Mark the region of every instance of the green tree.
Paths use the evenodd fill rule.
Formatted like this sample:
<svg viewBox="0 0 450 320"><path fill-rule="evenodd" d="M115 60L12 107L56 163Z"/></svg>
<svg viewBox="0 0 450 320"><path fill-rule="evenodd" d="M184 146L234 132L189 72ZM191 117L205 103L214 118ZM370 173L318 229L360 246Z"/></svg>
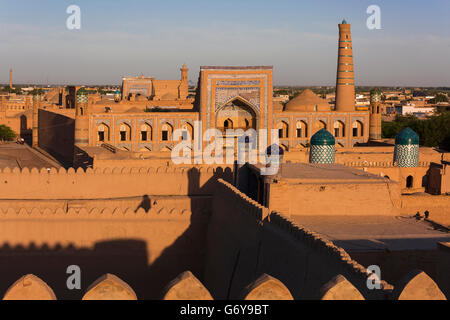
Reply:
<svg viewBox="0 0 450 320"><path fill-rule="evenodd" d="M15 132L9 127L5 125L0 125L0 140L5 141L12 141L16 136Z"/></svg>
<svg viewBox="0 0 450 320"><path fill-rule="evenodd" d="M407 127L408 127L415 131L419 136L421 145L429 147L440 147L447 150L450 150L449 141L450 143L450 112L443 112L443 113L429 118L425 120L420 120L411 115L405 116L397 116L393 122L383 122L382 127L382 133L384 138L394 138L402 130Z"/></svg>

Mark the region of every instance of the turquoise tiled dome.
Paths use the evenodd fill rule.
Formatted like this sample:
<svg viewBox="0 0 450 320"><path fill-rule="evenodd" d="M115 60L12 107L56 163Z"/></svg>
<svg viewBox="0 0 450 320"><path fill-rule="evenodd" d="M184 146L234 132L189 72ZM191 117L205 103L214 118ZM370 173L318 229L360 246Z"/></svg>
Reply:
<svg viewBox="0 0 450 320"><path fill-rule="evenodd" d="M334 136L329 132L325 129L322 129L312 136L311 141L311 146L315 145L317 146L330 145L334 146L336 142Z"/></svg>
<svg viewBox="0 0 450 320"><path fill-rule="evenodd" d="M405 128L396 136L395 143L397 145L419 145L419 137L413 130L409 128Z"/></svg>
<svg viewBox="0 0 450 320"><path fill-rule="evenodd" d="M77 91L77 95L87 95L88 93L86 89L85 88L81 88Z"/></svg>
<svg viewBox="0 0 450 320"><path fill-rule="evenodd" d="M311 139L310 156L310 163L315 164L335 164L335 140L334 136L325 129L322 129L316 133Z"/></svg>
<svg viewBox="0 0 450 320"><path fill-rule="evenodd" d="M414 131L409 128L404 128L396 137L396 142L394 150L394 161L398 167L417 167L419 164L419 137Z"/></svg>
<svg viewBox="0 0 450 320"><path fill-rule="evenodd" d="M120 95L122 93L118 90L116 90L115 93L116 95Z"/></svg>

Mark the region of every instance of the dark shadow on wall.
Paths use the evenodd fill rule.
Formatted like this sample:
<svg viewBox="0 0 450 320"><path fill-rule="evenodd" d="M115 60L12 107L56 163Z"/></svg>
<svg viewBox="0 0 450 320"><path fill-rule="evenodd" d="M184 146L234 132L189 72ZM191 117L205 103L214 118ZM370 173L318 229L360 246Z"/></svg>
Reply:
<svg viewBox="0 0 450 320"><path fill-rule="evenodd" d="M45 245L41 247L31 244L26 247L19 246L11 247L8 243L4 243L0 248L0 296L3 297L10 286L21 277L27 274L33 274L39 277L52 288L57 298L61 300L80 300L93 282L106 273L114 274L131 286L140 300L155 300L160 299L166 285L184 271L189 270L202 281L204 268L206 236L211 211L210 202L204 201L205 197L211 197L217 183L217 179L224 178L229 180L232 176L231 170L218 169L213 177L201 185L200 178L201 173L196 169L190 169L189 174L189 195L192 200L192 213L189 227L171 244L166 247L154 261L146 242L136 239L118 239L96 243L93 248L77 248L73 246L59 246L50 248ZM67 290L66 281L70 275L65 272L70 265L78 265L81 269L82 290ZM149 195L143 197L140 207L150 210L152 204ZM156 242L162 241L155 238ZM166 220L170 222L170 217Z"/></svg>
<svg viewBox="0 0 450 320"><path fill-rule="evenodd" d="M39 109L39 126L38 135L39 147L46 151L62 164L66 168L73 166L74 152L74 143L75 121L74 119L55 113L45 110Z"/></svg>
<svg viewBox="0 0 450 320"><path fill-rule="evenodd" d="M147 214L150 210L152 206L151 204L151 200L149 196L148 195L144 195L142 198L142 200L138 207L136 208L135 212L138 212L139 209L144 209Z"/></svg>

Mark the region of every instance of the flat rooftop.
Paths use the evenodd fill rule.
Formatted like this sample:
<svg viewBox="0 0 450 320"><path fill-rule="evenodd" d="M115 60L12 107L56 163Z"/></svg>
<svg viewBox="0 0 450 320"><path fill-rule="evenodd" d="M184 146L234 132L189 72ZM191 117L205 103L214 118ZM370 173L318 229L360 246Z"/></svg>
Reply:
<svg viewBox="0 0 450 320"><path fill-rule="evenodd" d="M324 183L328 184L333 183L382 183L387 181L386 178L342 165L338 164L328 165L324 165L304 163L286 163L281 166L279 173L278 178L289 183ZM251 166L255 169L259 171L263 166Z"/></svg>
<svg viewBox="0 0 450 320"><path fill-rule="evenodd" d="M39 152L33 149L26 145L20 145L16 143L8 143L4 144L0 144L0 168L4 168L9 167L10 169L17 168L39 168L37 169L46 168L58 168L61 166L50 159L49 159Z"/></svg>
<svg viewBox="0 0 450 320"><path fill-rule="evenodd" d="M420 250L435 250L440 242L450 242L450 233L443 229L440 230L435 228L432 223L422 220L419 221L412 217L390 216L294 216L290 218L300 225L304 227L320 234L337 245L349 252L385 251Z"/></svg>

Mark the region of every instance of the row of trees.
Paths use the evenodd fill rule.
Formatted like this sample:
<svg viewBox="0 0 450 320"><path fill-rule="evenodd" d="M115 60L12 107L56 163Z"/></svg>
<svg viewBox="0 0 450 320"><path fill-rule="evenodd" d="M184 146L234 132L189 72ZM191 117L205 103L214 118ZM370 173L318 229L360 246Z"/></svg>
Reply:
<svg viewBox="0 0 450 320"><path fill-rule="evenodd" d="M407 127L408 127L415 131L419 136L421 145L429 147L438 147L450 151L450 112L444 112L440 114L429 118L425 120L418 120L414 115L402 116L397 116L393 122L383 122L382 133L384 138L394 138L402 130Z"/></svg>

